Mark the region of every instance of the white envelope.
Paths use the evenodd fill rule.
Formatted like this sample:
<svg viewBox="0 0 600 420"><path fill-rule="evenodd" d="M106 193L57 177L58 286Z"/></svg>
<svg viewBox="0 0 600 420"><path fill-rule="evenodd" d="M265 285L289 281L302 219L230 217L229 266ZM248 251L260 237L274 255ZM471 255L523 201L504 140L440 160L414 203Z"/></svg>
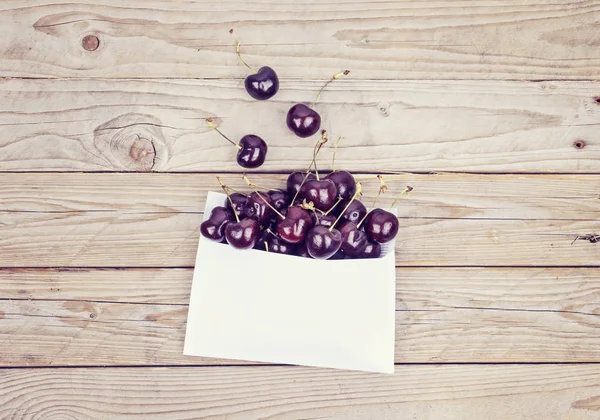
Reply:
<svg viewBox="0 0 600 420"><path fill-rule="evenodd" d="M390 243L386 255L378 259L346 260L316 260L255 250L237 250L226 244L218 244L200 236L191 293L184 349L184 355L355 370L388 373L394 373L395 307L395 267L394 244ZM226 198L224 194L209 192L204 214L207 219L215 206L223 206Z"/></svg>

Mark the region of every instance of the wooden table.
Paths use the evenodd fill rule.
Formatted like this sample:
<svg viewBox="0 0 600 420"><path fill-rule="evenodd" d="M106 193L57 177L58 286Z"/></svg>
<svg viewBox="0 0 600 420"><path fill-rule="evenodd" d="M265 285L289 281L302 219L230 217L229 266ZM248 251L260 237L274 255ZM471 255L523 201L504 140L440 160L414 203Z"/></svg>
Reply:
<svg viewBox="0 0 600 420"><path fill-rule="evenodd" d="M0 3L0 358L0 419L255 419L600 419L600 245L593 236L600 233L600 1L331 1L327 2L269 1L115 0L49 1L5 0ZM305 169L315 141L296 138L285 128L285 115L291 103L311 101L324 81L346 67L352 73L328 86L316 107L332 140L344 135L336 157L339 166L360 174L367 202L377 193L376 173L385 173L389 188L382 205L408 184L415 190L400 202L401 229L397 246L396 375L386 375L186 357L182 355L186 316L199 227L206 193L217 188L216 173L235 188L243 185L233 149L204 124L209 116L234 139L250 132L263 136L270 145L268 162L252 178L261 185L281 185L290 169ZM241 39L247 62L275 67L281 78L281 91L269 102L252 101L242 88L246 70L234 54L233 37ZM331 169L332 148L327 146L319 157L322 170Z"/></svg>

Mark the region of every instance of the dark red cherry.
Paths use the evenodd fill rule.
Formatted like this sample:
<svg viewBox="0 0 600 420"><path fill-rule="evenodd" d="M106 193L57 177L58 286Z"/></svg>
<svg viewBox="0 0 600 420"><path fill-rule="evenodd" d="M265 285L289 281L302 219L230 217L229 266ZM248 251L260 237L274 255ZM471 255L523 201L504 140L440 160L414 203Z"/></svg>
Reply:
<svg viewBox="0 0 600 420"><path fill-rule="evenodd" d="M250 249L254 247L260 235L260 225L256 220L248 218L242 220L239 222L231 222L226 225L225 230L225 236L228 243L235 248L242 249Z"/></svg>
<svg viewBox="0 0 600 420"><path fill-rule="evenodd" d="M335 184L338 191L338 196L345 200L351 199L354 194L356 190L356 182L353 176L349 172L345 171L335 171L326 176L325 179L331 180Z"/></svg>
<svg viewBox="0 0 600 420"><path fill-rule="evenodd" d="M227 224L234 220L233 213L224 207L218 206L213 208L209 218L201 224L200 229L202 235L211 240L218 242L222 242L225 237L225 228Z"/></svg>
<svg viewBox="0 0 600 420"><path fill-rule="evenodd" d="M304 179L306 175L306 172L301 172L297 171L292 173L288 176L287 183L287 192L292 198L300 188L303 183ZM315 175L313 173L309 173L306 182L316 179Z"/></svg>
<svg viewBox="0 0 600 420"><path fill-rule="evenodd" d="M257 220L262 226L270 222L271 217L273 213L272 209L265 202L265 201L272 206L273 205L272 201L270 197L267 193L263 192L252 192L248 197L248 205L246 215L250 218Z"/></svg>
<svg viewBox="0 0 600 420"><path fill-rule="evenodd" d="M277 228L278 235L286 242L295 244L303 241L309 229L312 227L313 223L309 214L306 210L296 206L292 206L288 210L286 219L280 222Z"/></svg>
<svg viewBox="0 0 600 420"><path fill-rule="evenodd" d="M266 241L268 246L268 252L283 254L287 254L289 255L294 254L295 250L295 246L292 244L286 242L275 236L270 234Z"/></svg>
<svg viewBox="0 0 600 420"><path fill-rule="evenodd" d="M323 211L327 211L337 200L337 189L332 181L323 179L321 180L311 180L304 183L300 190L300 195L308 202L313 202L315 207Z"/></svg>
<svg viewBox="0 0 600 420"><path fill-rule="evenodd" d="M274 208L280 211L284 210L288 207L289 201L289 196L287 192L280 190L270 190L268 193L273 203Z"/></svg>
<svg viewBox="0 0 600 420"><path fill-rule="evenodd" d="M247 196L239 193L233 193L229 195L229 199L225 199L225 207L231 211L235 211L240 218L246 217L247 208L248 204L247 200ZM231 204L231 203L233 203L233 209Z"/></svg>
<svg viewBox="0 0 600 420"><path fill-rule="evenodd" d="M258 100L266 100L274 96L279 91L279 80L275 71L271 68L267 66L262 67L254 74L249 75L245 80L245 88L251 97Z"/></svg>
<svg viewBox="0 0 600 420"><path fill-rule="evenodd" d="M314 135L320 129L321 123L321 118L319 114L311 108L303 104L295 104L289 109L286 120L288 128L298 136L304 138Z"/></svg>
<svg viewBox="0 0 600 420"><path fill-rule="evenodd" d="M365 232L357 228L356 224L349 222L342 222L338 227L343 237L341 248L345 255L352 257L356 257L362 253L366 247L369 241Z"/></svg>
<svg viewBox="0 0 600 420"><path fill-rule="evenodd" d="M237 154L237 162L241 167L252 169L259 167L264 163L268 149L266 142L261 138L255 135L249 134L251 135L246 135L240 140L239 145L241 148Z"/></svg>
<svg viewBox="0 0 600 420"><path fill-rule="evenodd" d="M329 230L329 229L323 226L316 226L310 230L306 236L306 244L307 250L310 256L316 259L327 259L334 255L341 247L342 239L341 233L336 229Z"/></svg>
<svg viewBox="0 0 600 420"><path fill-rule="evenodd" d="M367 246L365 248L360 254L355 257L359 259L368 258L380 258L382 249L380 244L376 242L368 242Z"/></svg>
<svg viewBox="0 0 600 420"><path fill-rule="evenodd" d="M346 210L342 213L341 220L345 221L349 221L353 223L358 224L363 218L367 214L367 210L365 206L359 201L355 199L350 204ZM337 206L343 210L349 203L346 201L339 204Z"/></svg>
<svg viewBox="0 0 600 420"><path fill-rule="evenodd" d="M399 228L399 223L397 217L393 214L383 209L377 208L370 212L364 222L364 229L370 240L380 243L385 243L394 239L398 232Z"/></svg>

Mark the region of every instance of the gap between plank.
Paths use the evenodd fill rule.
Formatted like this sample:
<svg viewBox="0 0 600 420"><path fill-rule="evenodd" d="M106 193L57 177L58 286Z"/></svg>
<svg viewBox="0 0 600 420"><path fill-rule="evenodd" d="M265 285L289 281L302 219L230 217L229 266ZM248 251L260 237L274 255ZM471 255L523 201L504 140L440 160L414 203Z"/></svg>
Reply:
<svg viewBox="0 0 600 420"><path fill-rule="evenodd" d="M305 366L282 364L253 363L247 364L229 364L212 365L206 364L187 364L145 365L68 365L46 366L0 366L0 370L10 370L25 369L34 370L69 369L142 369L167 368L213 368L234 367L238 368L275 367L306 368L310 366ZM600 362L571 362L568 361L564 362L430 362L404 362L394 363L394 366L498 366L496 365L507 366L540 365L600 365ZM335 371L332 368L327 370Z"/></svg>

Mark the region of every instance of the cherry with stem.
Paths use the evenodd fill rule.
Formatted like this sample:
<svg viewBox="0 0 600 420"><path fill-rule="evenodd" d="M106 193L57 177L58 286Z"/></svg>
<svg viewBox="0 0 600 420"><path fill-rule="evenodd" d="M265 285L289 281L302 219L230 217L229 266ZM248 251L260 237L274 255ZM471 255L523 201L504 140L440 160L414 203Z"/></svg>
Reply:
<svg viewBox="0 0 600 420"><path fill-rule="evenodd" d="M384 181L383 176L381 175L376 175L380 182L380 185L379 190L374 200L369 209L369 210L357 224L358 229L359 228L366 218L368 216L369 212L373 210L376 203L381 194L386 192L388 188Z"/></svg>
<svg viewBox="0 0 600 420"><path fill-rule="evenodd" d="M246 90L251 97L258 100L267 100L274 96L279 91L279 80L277 74L271 67L265 66L262 67L257 71L249 65L241 55L241 44L239 40L235 40L236 52L239 60L253 73L246 77L244 82ZM230 29L230 33L234 32Z"/></svg>
<svg viewBox="0 0 600 420"><path fill-rule="evenodd" d="M322 129L322 134L320 139L316 143L313 149L313 158L307 170L304 177L298 187L293 198L290 202L290 205L293 205L302 187L307 180L311 173L311 170L313 166L315 167L316 177L317 181L319 179L318 174L316 170L316 159L323 145L328 142L327 131Z"/></svg>
<svg viewBox="0 0 600 420"><path fill-rule="evenodd" d="M234 211L232 211L235 217L237 222L239 223L240 221L239 217L236 211L235 212L235 207L233 202L231 199L230 195L230 191L236 192L234 190L223 183L223 182L219 176L216 176L217 180L221 186L221 187L225 193L233 210Z"/></svg>
<svg viewBox="0 0 600 420"><path fill-rule="evenodd" d="M309 137L317 133L321 125L321 117L313 108L318 100L325 87L329 85L332 81L336 80L345 75L349 74L349 70L344 71L336 74L323 85L317 94L313 103L309 106L302 103L298 103L294 105L289 109L286 120L287 126L293 133L302 138Z"/></svg>
<svg viewBox="0 0 600 420"><path fill-rule="evenodd" d="M239 150L238 151L236 159L238 164L242 167L252 169L260 167L265 161L268 149L266 142L258 136L251 134L246 135L241 138L239 144L237 144L223 133L219 129L214 123L212 118L206 119L206 124Z"/></svg>

